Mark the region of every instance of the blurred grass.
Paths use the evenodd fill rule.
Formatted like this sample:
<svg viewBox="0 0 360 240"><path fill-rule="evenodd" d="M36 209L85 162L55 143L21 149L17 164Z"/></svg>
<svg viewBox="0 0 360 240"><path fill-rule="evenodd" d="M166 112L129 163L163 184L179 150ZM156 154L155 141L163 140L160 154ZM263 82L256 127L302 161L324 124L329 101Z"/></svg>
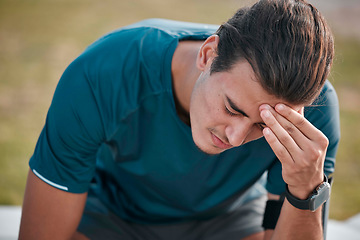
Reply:
<svg viewBox="0 0 360 240"><path fill-rule="evenodd" d="M179 1L169 0L137 0L131 1L105 0L101 1L91 0L0 0L0 164L0 204L21 204L25 185L28 161L31 156L39 134L45 121L46 113L58 80L68 64L83 51L85 47L102 35L119 27L147 18L165 18L189 21L207 22L216 24L225 21L234 11L238 7L236 3L231 1L220 2L215 0L206 1L202 0L194 2L190 0Z"/></svg>
<svg viewBox="0 0 360 240"><path fill-rule="evenodd" d="M337 36L335 41L336 57L330 78L337 91L340 103L341 137L340 145L337 157L337 161L331 199L330 210L330 217L337 219L345 219L355 214L360 212L360 163L359 159L360 153L360 129L358 126L360 122L360 40L352 38L344 38Z"/></svg>
<svg viewBox="0 0 360 240"><path fill-rule="evenodd" d="M119 27L147 18L166 18L178 20L219 24L227 20L243 2L254 2L250 0L245 1L223 0L184 0L180 1L172 0L99 0L0 0L0 204L18 205L22 203L29 160L44 122L51 98L59 78L69 63L82 52L85 47L102 35ZM337 36L336 41L336 58L330 79L337 90L340 100L342 137L336 165L335 181L332 194L330 218L344 219L360 212L360 164L358 160L360 153L360 130L357 126L360 121L360 41Z"/></svg>

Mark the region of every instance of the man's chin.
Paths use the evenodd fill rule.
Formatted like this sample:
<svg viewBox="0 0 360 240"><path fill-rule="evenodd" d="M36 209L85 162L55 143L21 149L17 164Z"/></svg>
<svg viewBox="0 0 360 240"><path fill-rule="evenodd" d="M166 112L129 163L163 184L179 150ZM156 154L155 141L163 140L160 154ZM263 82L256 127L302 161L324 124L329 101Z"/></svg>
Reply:
<svg viewBox="0 0 360 240"><path fill-rule="evenodd" d="M196 147L202 152L208 155L217 155L225 151L224 149L220 149L213 146L205 147L195 143Z"/></svg>
<svg viewBox="0 0 360 240"><path fill-rule="evenodd" d="M212 145L202 146L199 144L198 144L195 142L196 147L202 152L209 155L216 155L221 154L221 153L234 148L225 149L221 149L217 147ZM260 137L252 140L246 141L240 146L242 146L248 143L261 139L263 136Z"/></svg>

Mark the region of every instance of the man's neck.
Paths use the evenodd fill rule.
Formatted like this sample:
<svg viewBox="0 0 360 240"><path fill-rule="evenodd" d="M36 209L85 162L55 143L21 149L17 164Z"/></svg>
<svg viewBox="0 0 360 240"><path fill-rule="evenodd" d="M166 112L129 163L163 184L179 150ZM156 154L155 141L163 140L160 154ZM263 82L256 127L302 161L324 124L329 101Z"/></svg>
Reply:
<svg viewBox="0 0 360 240"><path fill-rule="evenodd" d="M203 42L201 41L181 41L178 45L173 56L172 63L172 75L173 87L174 99L176 106L177 112L181 120L190 125L189 113L190 105L190 100L192 91L195 83L199 76L201 72L197 69L196 64L196 60L198 52Z"/></svg>

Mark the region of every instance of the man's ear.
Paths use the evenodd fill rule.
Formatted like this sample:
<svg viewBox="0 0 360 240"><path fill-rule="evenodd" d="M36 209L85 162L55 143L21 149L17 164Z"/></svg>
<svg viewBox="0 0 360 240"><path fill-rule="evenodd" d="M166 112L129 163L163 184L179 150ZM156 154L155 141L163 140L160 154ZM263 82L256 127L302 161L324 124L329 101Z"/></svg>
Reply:
<svg viewBox="0 0 360 240"><path fill-rule="evenodd" d="M208 66L209 68L213 60L217 55L216 52L219 41L219 36L217 35L213 35L206 39L206 40L202 45L198 53L196 63L197 68L201 71L204 71Z"/></svg>

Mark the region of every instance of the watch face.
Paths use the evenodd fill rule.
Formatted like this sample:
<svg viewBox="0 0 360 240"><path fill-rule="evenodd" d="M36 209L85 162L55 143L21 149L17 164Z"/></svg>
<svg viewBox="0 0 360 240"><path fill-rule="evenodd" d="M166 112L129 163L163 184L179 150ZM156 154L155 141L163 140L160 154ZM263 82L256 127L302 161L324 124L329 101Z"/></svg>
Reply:
<svg viewBox="0 0 360 240"><path fill-rule="evenodd" d="M317 192L312 196L310 200L309 207L311 211L315 211L317 209L325 202L329 199L330 193L330 185L328 182L324 182L317 188Z"/></svg>

